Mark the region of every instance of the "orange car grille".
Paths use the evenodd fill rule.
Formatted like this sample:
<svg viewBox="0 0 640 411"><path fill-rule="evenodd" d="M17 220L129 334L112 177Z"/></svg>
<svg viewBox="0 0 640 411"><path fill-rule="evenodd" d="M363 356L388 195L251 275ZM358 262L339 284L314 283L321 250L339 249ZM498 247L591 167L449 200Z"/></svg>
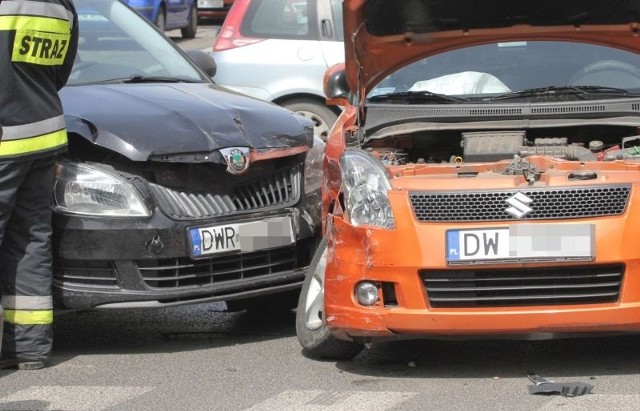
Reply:
<svg viewBox="0 0 640 411"><path fill-rule="evenodd" d="M631 189L631 185L610 185L608 186L572 187L548 189L479 191L451 191L447 192L417 191L410 192L410 200L417 220L421 222L449 222L494 221L517 220L505 210L512 206L505 201L517 193L522 193L532 201L527 204L533 211L521 218L523 220L582 218L619 215L623 213L627 205Z"/></svg>
<svg viewBox="0 0 640 411"><path fill-rule="evenodd" d="M425 286L430 306L437 308L492 307L570 304L587 304L613 302L618 301L624 270L624 265L609 265L605 266L583 266L561 267L452 270L420 270L419 274Z"/></svg>
<svg viewBox="0 0 640 411"><path fill-rule="evenodd" d="M301 175L300 167L296 165L295 167L281 170L274 174L256 181L234 187L227 192L184 192L175 190L155 184L150 184L150 188L160 208L170 217L176 219L204 219L213 217L226 216L258 211L265 211L287 207L296 204L300 198Z"/></svg>

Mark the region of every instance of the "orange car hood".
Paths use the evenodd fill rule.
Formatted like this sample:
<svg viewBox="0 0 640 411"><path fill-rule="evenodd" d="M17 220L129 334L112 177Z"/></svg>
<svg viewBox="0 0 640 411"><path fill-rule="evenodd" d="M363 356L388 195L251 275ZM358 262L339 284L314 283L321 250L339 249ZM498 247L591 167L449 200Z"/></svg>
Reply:
<svg viewBox="0 0 640 411"><path fill-rule="evenodd" d="M618 0L611 2L588 0L542 0L532 1L510 0L345 0L343 3L347 80L351 89L356 90L363 96L390 73L400 67L426 56L461 47L500 41L533 40L565 40L598 44L621 48L634 52L640 52L640 0Z"/></svg>

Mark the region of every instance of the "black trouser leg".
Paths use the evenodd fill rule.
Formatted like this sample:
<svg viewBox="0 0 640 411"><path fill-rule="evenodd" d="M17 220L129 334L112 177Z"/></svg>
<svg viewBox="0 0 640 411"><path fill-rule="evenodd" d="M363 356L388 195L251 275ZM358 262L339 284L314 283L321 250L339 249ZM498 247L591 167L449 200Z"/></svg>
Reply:
<svg viewBox="0 0 640 411"><path fill-rule="evenodd" d="M53 314L51 293L52 279L51 234L51 218L50 197L54 179L54 158L46 158L37 160L0 164L0 282L2 286L2 304L5 316L3 333L2 352L4 356L38 360L46 359L51 351Z"/></svg>

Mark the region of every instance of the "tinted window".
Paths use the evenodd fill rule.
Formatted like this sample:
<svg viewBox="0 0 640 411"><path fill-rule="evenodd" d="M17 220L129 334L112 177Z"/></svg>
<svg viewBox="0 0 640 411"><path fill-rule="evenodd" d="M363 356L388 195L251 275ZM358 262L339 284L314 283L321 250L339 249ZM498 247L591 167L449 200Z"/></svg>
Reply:
<svg viewBox="0 0 640 411"><path fill-rule="evenodd" d="M318 39L315 8L315 0L257 0L252 2L243 22L241 29L242 35L249 37L293 39Z"/></svg>
<svg viewBox="0 0 640 411"><path fill-rule="evenodd" d="M177 47L154 29L147 21L119 1L97 0L73 0L78 13L79 31L79 44L77 57L68 84L73 85L106 81L134 76L160 76L176 78L186 81L204 81L204 79L194 66L182 56Z"/></svg>

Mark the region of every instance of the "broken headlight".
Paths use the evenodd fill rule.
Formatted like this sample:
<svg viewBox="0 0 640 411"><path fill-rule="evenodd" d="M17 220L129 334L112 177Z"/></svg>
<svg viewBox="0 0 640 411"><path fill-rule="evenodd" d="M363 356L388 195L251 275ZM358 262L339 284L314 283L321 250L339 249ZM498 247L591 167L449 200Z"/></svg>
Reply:
<svg viewBox="0 0 640 411"><path fill-rule="evenodd" d="M393 214L388 197L388 192L391 188L385 169L381 162L377 159L360 150L347 150L342 155L340 161L345 205L347 215L352 225L357 226L373 226L390 229L395 227Z"/></svg>
<svg viewBox="0 0 640 411"><path fill-rule="evenodd" d="M93 166L77 163L59 162L52 198L54 210L66 213L97 216L122 217L146 217L151 215L150 211L146 206L138 190L128 182L120 177Z"/></svg>

